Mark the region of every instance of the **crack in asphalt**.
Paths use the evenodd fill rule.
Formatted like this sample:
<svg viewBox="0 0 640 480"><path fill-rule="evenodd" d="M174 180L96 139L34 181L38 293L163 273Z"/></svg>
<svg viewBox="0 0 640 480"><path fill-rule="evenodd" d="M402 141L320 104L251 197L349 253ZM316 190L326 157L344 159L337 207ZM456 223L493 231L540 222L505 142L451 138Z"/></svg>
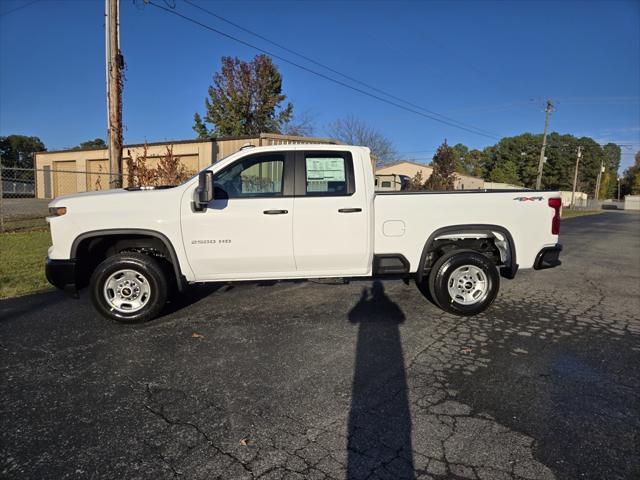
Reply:
<svg viewBox="0 0 640 480"><path fill-rule="evenodd" d="M401 328L402 366L396 359L368 380L354 403L349 359L353 354L353 326L340 323L351 305L320 286L308 284L269 288L239 286L206 299L149 327L116 330L111 326L84 344L64 343L41 332L42 346L30 345L12 329L2 343L3 355L12 359L0 369L2 376L0 415L8 425L0 433L0 477L80 477L75 471L97 463L94 476L164 478L280 480L346 478L357 459L363 460L350 479L532 479L590 477L625 477L640 460L631 440L640 427L637 404L640 381L634 369L640 325L633 294L640 290L630 283L618 297L612 286L593 275L580 285L570 283L573 274L559 269L533 285L528 275L519 283L508 284L491 310L472 319L455 317L425 306L417 293L398 283L388 283L389 296L402 305L406 320ZM122 447L105 436L126 428L131 440ZM207 340L189 340L196 327ZM140 473L127 463L141 457ZM409 409L398 417L394 408L405 403ZM610 439L616 439L598 451L594 448ZM357 297L358 286L344 286ZM601 462L590 470L590 456ZM290 302L304 303L309 314ZM315 351L315 343L328 344Z"/></svg>
<svg viewBox="0 0 640 480"><path fill-rule="evenodd" d="M153 408L149 405L145 403L143 406L146 410L160 418L168 424L171 425L178 425L191 427L203 437L209 445L215 449L220 454L226 456L241 465L251 476L251 478L255 478L253 474L242 461L232 454L224 450L215 443L197 424L190 422L176 420L172 420L165 415L164 413ZM146 389L147 395L149 399L152 399L153 393L151 392L149 384L147 384Z"/></svg>

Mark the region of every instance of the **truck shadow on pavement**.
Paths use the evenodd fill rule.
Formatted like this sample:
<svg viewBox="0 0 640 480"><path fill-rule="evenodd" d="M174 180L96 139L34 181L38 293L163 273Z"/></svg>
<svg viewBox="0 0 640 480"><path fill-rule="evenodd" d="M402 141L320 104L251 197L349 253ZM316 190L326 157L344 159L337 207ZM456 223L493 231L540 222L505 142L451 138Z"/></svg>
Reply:
<svg viewBox="0 0 640 480"><path fill-rule="evenodd" d="M205 284L201 284L191 285L182 292L173 296L167 303L162 311L160 319L166 318L173 314L178 312L200 301L219 290L233 289L233 286L220 283L207 283ZM148 323L153 324L159 322L157 320Z"/></svg>
<svg viewBox="0 0 640 480"><path fill-rule="evenodd" d="M347 479L365 478L374 472L384 472L389 465L398 478L412 478L414 469L411 436L411 415L409 405L407 381L399 325L405 321L405 316L399 306L388 298L380 281L374 281L370 289L364 287L359 301L348 314L349 322L358 325L355 365L348 425ZM375 389L382 383L384 387L382 391Z"/></svg>
<svg viewBox="0 0 640 480"><path fill-rule="evenodd" d="M64 301L68 298L62 293L56 290L12 298L4 299L0 300L0 322L4 322L25 315L31 314L53 306Z"/></svg>
<svg viewBox="0 0 640 480"><path fill-rule="evenodd" d="M568 290L544 289L536 295L505 297L482 316L460 319L443 314L428 346L405 363L400 335L400 324L414 320L387 297L380 281L363 290L359 301L348 314L349 321L358 325L355 368L347 427L346 478L416 478L423 474L437 478L635 478L640 470L640 452L636 446L640 420L638 405L640 347L637 340L640 333L633 301L611 314L611 305L617 303L600 292L573 303L567 301Z"/></svg>
<svg viewBox="0 0 640 480"><path fill-rule="evenodd" d="M196 478L235 478L462 479L638 478L640 455L638 448L640 372L640 327L636 276L631 276L626 289L593 283L558 286L553 278L531 290L526 273L521 283L509 287L486 313L470 318L455 317L425 306L418 293L397 283L372 282L362 290L351 288L353 296L331 311L337 299L322 286L276 287L274 292L230 285L197 286L159 320L146 324L146 334L105 321L90 311L86 296L78 303L57 292L0 302L0 344L6 381L0 383L7 408L40 412L35 416L7 416L6 445L13 445L14 478L39 477L37 468L48 468L48 476L61 477L80 468L100 468L95 477ZM297 316L301 304L323 312L335 334L315 351L314 344L325 340L326 331L315 316ZM306 371L297 383L288 379L304 359L319 369ZM117 438L124 430L132 443L104 443L100 438ZM339 350L339 360L322 364L321 360ZM69 449L57 441L69 437ZM324 380L312 386L309 379ZM105 398L104 391L118 392Z"/></svg>
<svg viewBox="0 0 640 480"><path fill-rule="evenodd" d="M441 368L421 373L433 376L448 394L429 401L414 413L413 422L418 425L436 411L442 418L451 417L453 427L442 443L446 471L453 474L452 465L457 464L471 473L504 474L521 478L633 478L640 470L640 456L637 446L637 434L640 424L637 393L640 385L637 368L639 358L638 329L631 311L608 315L603 305L605 297L595 298L590 303L558 307L565 292L548 292L546 297L514 301L503 300L484 315L468 319L451 331L448 345L426 352L417 359L417 364L439 365L435 358L446 359ZM510 436L512 446L497 440L489 432L503 428L503 437ZM506 460L505 452L511 452L512 459ZM414 377L417 372L409 370L408 375Z"/></svg>

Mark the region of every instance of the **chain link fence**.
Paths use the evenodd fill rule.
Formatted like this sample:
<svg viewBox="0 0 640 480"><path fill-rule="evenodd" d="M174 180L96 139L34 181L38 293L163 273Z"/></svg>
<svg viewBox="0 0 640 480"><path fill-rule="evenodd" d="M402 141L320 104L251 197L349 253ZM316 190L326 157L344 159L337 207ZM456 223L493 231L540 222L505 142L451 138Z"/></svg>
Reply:
<svg viewBox="0 0 640 480"><path fill-rule="evenodd" d="M9 167L0 166L0 299L44 290L51 288L44 275L44 262L51 240L46 219L48 215L48 205L54 197L86 191L105 190L117 186L120 182L120 176L110 175L99 168L94 171L82 171L55 169L45 167L41 169Z"/></svg>
<svg viewBox="0 0 640 480"><path fill-rule="evenodd" d="M593 199L589 199L585 207L586 209L597 210L624 210L625 206L625 202L611 199L599 200Z"/></svg>
<svg viewBox="0 0 640 480"><path fill-rule="evenodd" d="M44 220L47 212L47 200L36 200L36 173L35 169L19 168L8 168L0 166L0 175L1 179L0 186L0 232L10 232L47 226Z"/></svg>
<svg viewBox="0 0 640 480"><path fill-rule="evenodd" d="M48 213L48 204L53 198L63 195L88 191L105 190L119 185L121 181L121 175L111 175L100 170L92 171L59 170L46 167L42 169L7 167L0 166L0 232L14 232L46 228L46 217Z"/></svg>
<svg viewBox="0 0 640 480"><path fill-rule="evenodd" d="M98 163L95 168L86 170L74 170L56 169L45 166L41 169L9 167L0 167L0 232L13 232L45 228L49 202L54 198L75 193L105 190L122 187L178 185L196 173L182 167L174 168L170 165L163 168L125 168L125 174L110 174L101 164L107 161Z"/></svg>

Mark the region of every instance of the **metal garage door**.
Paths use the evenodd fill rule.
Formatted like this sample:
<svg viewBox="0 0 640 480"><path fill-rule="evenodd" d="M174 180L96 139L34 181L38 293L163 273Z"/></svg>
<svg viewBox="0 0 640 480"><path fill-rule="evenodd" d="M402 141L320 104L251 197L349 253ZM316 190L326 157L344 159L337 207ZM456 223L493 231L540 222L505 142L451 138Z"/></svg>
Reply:
<svg viewBox="0 0 640 480"><path fill-rule="evenodd" d="M87 181L86 190L89 191L104 190L109 189L109 165L108 160L96 159L96 160L87 160Z"/></svg>
<svg viewBox="0 0 640 480"><path fill-rule="evenodd" d="M77 186L77 173L73 173L76 171L76 161L55 161L53 164L54 192L54 196L57 197L63 195L75 193L78 191Z"/></svg>

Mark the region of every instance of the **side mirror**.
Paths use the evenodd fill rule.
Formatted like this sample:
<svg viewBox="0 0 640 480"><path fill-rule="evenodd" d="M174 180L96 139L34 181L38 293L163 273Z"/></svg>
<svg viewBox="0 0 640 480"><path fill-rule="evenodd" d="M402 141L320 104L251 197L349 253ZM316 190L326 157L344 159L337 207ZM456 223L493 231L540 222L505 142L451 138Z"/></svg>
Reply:
<svg viewBox="0 0 640 480"><path fill-rule="evenodd" d="M214 191L213 184L213 172L209 170L206 170L199 173L199 182L196 191L195 205L196 209L200 211L205 209L213 198Z"/></svg>

